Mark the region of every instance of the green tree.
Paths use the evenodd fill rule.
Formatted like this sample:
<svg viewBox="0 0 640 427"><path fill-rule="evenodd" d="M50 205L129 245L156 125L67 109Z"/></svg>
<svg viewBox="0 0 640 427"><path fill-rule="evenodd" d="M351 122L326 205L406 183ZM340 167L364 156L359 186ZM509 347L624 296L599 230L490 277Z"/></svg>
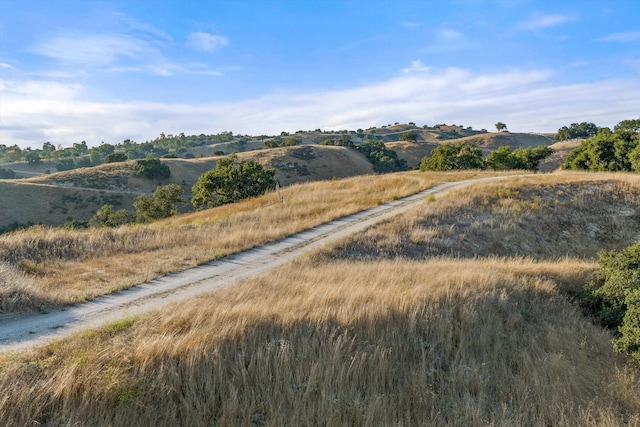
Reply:
<svg viewBox="0 0 640 427"><path fill-rule="evenodd" d="M516 169L530 170L534 171L538 169L540 162L553 154L554 150L547 146L541 145L532 149L531 147L517 149L513 151L513 156L516 160L517 165Z"/></svg>
<svg viewBox="0 0 640 427"><path fill-rule="evenodd" d="M599 128L593 123L583 122L581 123L572 123L569 127L565 126L561 127L556 134L553 142L557 142L571 139L582 138L589 138L595 136L598 132Z"/></svg>
<svg viewBox="0 0 640 427"><path fill-rule="evenodd" d="M27 150L25 156L24 156L26 161L31 165L39 164L41 161L40 155L38 151L31 150Z"/></svg>
<svg viewBox="0 0 640 427"><path fill-rule="evenodd" d="M420 166L420 170L425 171L447 171L467 169L485 169L485 164L482 152L479 148L469 143L464 142L456 144L443 144L437 147L432 151L431 156L425 156L422 160Z"/></svg>
<svg viewBox="0 0 640 427"><path fill-rule="evenodd" d="M417 136L414 132L408 131L404 132L399 135L399 140L403 141L412 142L414 143L417 142Z"/></svg>
<svg viewBox="0 0 640 427"><path fill-rule="evenodd" d="M612 132L607 128L601 128L596 136L583 141L580 146L570 152L563 164L563 168L568 169L598 171L627 171L636 170L637 148L640 143L640 133L632 130L626 127L617 127L617 131Z"/></svg>
<svg viewBox="0 0 640 427"><path fill-rule="evenodd" d="M160 219L169 217L177 213L177 203L185 203L183 196L183 191L182 187L176 184L171 184L158 187L152 195L143 195L139 196L134 204L136 211L136 222L147 223Z"/></svg>
<svg viewBox="0 0 640 427"><path fill-rule="evenodd" d="M618 352L626 354L640 364L640 242L637 243L619 252L611 251L604 251L599 254L597 278L586 287L582 296L582 303L585 308L598 319L600 323L619 332L619 336L614 342L614 349Z"/></svg>
<svg viewBox="0 0 640 427"><path fill-rule="evenodd" d="M118 153L112 153L108 154L105 158L104 163L108 163L123 162L128 160L128 158L126 154L121 152L116 152Z"/></svg>
<svg viewBox="0 0 640 427"><path fill-rule="evenodd" d="M408 168L405 160L398 157L396 152L388 148L384 145L383 141L367 139L362 145L357 146L353 145L349 136L347 134L348 142L352 144L350 146L363 153L372 164L375 172L382 173L395 172L405 170ZM341 137L338 142L343 138Z"/></svg>
<svg viewBox="0 0 640 427"><path fill-rule="evenodd" d="M159 180L163 180L169 178L171 174L170 168L166 165L161 162L159 158L149 158L137 160L134 167L136 175L146 177L153 180L155 179Z"/></svg>
<svg viewBox="0 0 640 427"><path fill-rule="evenodd" d="M92 147L89 153L89 157L91 165L97 165L101 163L101 158L100 153L98 149L94 147Z"/></svg>
<svg viewBox="0 0 640 427"><path fill-rule="evenodd" d="M129 214L125 209L115 210L113 206L109 204L105 204L99 209L89 221L88 224L91 227L107 227L114 228L125 224L130 221Z"/></svg>
<svg viewBox="0 0 640 427"><path fill-rule="evenodd" d="M507 130L507 125L502 122L497 122L495 125L496 129L500 132L504 131L502 130Z"/></svg>
<svg viewBox="0 0 640 427"><path fill-rule="evenodd" d="M235 202L246 198L258 196L276 187L277 183L275 177L276 169L268 168L254 161L238 161L237 155L233 154L229 157L218 160L216 167L200 176L192 189L192 204L197 208L212 207Z"/></svg>

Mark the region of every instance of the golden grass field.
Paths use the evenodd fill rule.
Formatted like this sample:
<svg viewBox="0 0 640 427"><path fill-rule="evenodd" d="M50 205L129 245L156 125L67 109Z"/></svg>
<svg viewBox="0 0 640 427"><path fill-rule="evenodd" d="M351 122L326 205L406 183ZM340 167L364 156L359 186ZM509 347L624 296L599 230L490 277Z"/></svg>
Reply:
<svg viewBox="0 0 640 427"><path fill-rule="evenodd" d="M570 300L593 275L599 247L621 248L640 238L640 175L564 173L479 185L428 200L419 208L261 276L199 298L28 351L0 355L0 425L101 426L351 425L536 426L640 426L640 370L612 352L612 334L593 324ZM76 278L79 266L90 269L111 264L134 270L135 261L156 262L183 250L198 233L207 235L192 246L199 247L236 224L278 236L280 223L301 223L303 227L448 180L463 179L459 174L422 174L413 172L300 185L288 188L283 205L270 205L270 196L171 219L148 226L129 227L93 235L56 235L54 231L36 230L4 236L0 247L60 247L56 242L92 241L96 248L88 261L70 257L53 266L36 264L33 276L26 277L17 271L18 260L6 260L0 269L5 285L15 280L42 289L56 269ZM79 277L76 284L57 284L66 293L85 282ZM181 264L197 263L199 251ZM178 244L164 253L163 244Z"/></svg>

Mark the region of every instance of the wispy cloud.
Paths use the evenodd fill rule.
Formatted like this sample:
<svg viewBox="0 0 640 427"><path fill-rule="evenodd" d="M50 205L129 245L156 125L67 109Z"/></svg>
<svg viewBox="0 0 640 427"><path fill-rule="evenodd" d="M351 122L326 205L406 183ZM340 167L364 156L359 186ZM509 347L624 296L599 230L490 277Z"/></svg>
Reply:
<svg viewBox="0 0 640 427"><path fill-rule="evenodd" d="M186 45L193 49L206 52L214 52L227 45L229 42L228 38L219 35L215 35L203 32L196 32L189 34Z"/></svg>
<svg viewBox="0 0 640 427"><path fill-rule="evenodd" d="M411 66L406 68L402 69L403 74L418 73L424 73L430 71L430 67L427 66L417 59L416 61L412 61Z"/></svg>
<svg viewBox="0 0 640 427"><path fill-rule="evenodd" d="M56 75L63 76L76 75L90 70L94 72L121 73L140 73L161 76L168 76L192 74L219 76L223 75L222 71L208 68L202 64L192 64L173 60L162 52L166 44L163 40L153 39L127 34L111 33L107 34L68 33L51 37L37 43L30 48L31 52L56 60L63 69L59 70L48 70L48 75L52 77ZM228 43L225 38L204 33L194 33L192 40L195 48L206 51L211 51ZM73 69L73 73L68 72Z"/></svg>
<svg viewBox="0 0 640 427"><path fill-rule="evenodd" d="M135 60L142 57L157 56L157 50L144 40L126 35L116 34L89 34L75 33L77 34L59 35L35 44L29 51L63 62L78 64L92 67L112 64L124 58Z"/></svg>
<svg viewBox="0 0 640 427"><path fill-rule="evenodd" d="M280 91L245 101L201 104L195 105L145 102L101 103L84 100L82 86L34 81L2 83L3 113L0 119L0 142L36 147L46 141L67 146L82 139L96 145L102 140L112 143L128 138L141 142L155 137L161 132L196 134L220 132L226 130L249 134L274 134L301 129L353 129L402 121L429 124L447 122L488 129L498 120L508 124L511 131L554 131L568 123L590 121L602 126L612 126L620 120L637 117L637 101L640 97L640 77L604 80L578 84L561 84L553 82L553 74L546 70L511 70L489 73L481 73L459 68L432 69L417 61L405 69L417 72L400 73L396 78L350 89L304 93ZM609 99L605 107L602 103L604 98Z"/></svg>
<svg viewBox="0 0 640 427"><path fill-rule="evenodd" d="M442 29L437 30L436 34L438 39L443 40L451 41L452 40L459 40L463 38L463 34L461 32L454 30L446 28L442 28Z"/></svg>
<svg viewBox="0 0 640 427"><path fill-rule="evenodd" d="M640 41L640 31L628 31L624 32L619 32L610 34L597 39L595 41L600 41L623 42L629 42Z"/></svg>
<svg viewBox="0 0 640 427"><path fill-rule="evenodd" d="M10 69L14 69L16 68L11 65L7 63L0 63L0 68Z"/></svg>
<svg viewBox="0 0 640 427"><path fill-rule="evenodd" d="M577 16L565 14L545 14L535 13L528 18L519 22L516 26L519 30L528 31L536 31L558 26L577 20Z"/></svg>

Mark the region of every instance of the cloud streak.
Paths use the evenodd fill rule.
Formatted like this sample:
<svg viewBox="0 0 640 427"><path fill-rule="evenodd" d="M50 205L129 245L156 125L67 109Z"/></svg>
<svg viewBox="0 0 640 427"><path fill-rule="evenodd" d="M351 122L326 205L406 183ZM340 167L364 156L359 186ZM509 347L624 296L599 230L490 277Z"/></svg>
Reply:
<svg viewBox="0 0 640 427"><path fill-rule="evenodd" d="M619 32L607 35L595 40L598 41L621 42L629 42L640 41L640 31L628 31L624 32Z"/></svg>
<svg viewBox="0 0 640 427"><path fill-rule="evenodd" d="M227 45L229 42L228 38L222 36L209 34L204 32L195 32L188 35L187 46L193 49L206 52L214 52Z"/></svg>
<svg viewBox="0 0 640 427"><path fill-rule="evenodd" d="M545 14L535 13L525 20L518 23L516 27L521 30L526 31L538 31L557 26L574 21L578 18L574 15L558 14Z"/></svg>
<svg viewBox="0 0 640 427"><path fill-rule="evenodd" d="M189 134L216 133L227 130L245 134L277 134L284 130L289 131L316 129L354 129L410 121L420 124L449 123L490 129L496 121L503 121L515 132L549 132L573 122L591 121L601 126L612 126L620 120L637 117L637 101L640 97L640 78L613 79L570 85L553 83L553 74L546 70L515 70L491 73L477 73L461 68L431 69L418 62L413 64L413 72L373 84L341 90L302 93L279 91L244 101L193 105L143 102L101 103L83 100L82 86L38 81L4 82L0 88L3 93L3 113L0 119L0 140L5 143L39 147L46 141L67 146L83 140L94 146L102 141L116 143L128 138L140 142L155 138L162 132L176 134L182 132Z"/></svg>

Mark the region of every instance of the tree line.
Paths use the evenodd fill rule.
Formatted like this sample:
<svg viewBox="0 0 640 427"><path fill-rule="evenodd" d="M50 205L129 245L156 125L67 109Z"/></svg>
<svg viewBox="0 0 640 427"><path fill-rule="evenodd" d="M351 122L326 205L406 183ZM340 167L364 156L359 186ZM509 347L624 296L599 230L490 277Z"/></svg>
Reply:
<svg viewBox="0 0 640 427"><path fill-rule="evenodd" d="M485 156L481 149L467 142L454 144L446 143L439 146L432 151L431 156L425 156L420 163L420 171L447 171L471 169L514 170L537 170L541 161L551 155L553 151L550 147L542 145L534 148L520 148L513 150L508 146L502 146Z"/></svg>
<svg viewBox="0 0 640 427"><path fill-rule="evenodd" d="M640 172L640 119L624 120L615 125L612 132L608 127L598 128L595 134L582 142L580 146L570 152L562 165L563 169L597 171L627 171Z"/></svg>

